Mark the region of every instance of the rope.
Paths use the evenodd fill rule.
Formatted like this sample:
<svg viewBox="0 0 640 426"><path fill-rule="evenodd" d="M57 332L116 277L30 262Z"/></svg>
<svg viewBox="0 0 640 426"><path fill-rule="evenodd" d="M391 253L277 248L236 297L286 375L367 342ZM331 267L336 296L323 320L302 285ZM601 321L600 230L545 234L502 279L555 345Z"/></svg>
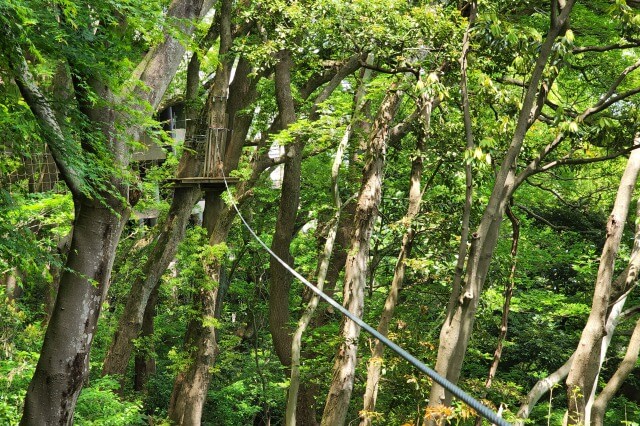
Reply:
<svg viewBox="0 0 640 426"><path fill-rule="evenodd" d="M453 395L465 403L480 415L494 424L500 426L512 426L490 409L466 393L460 388L427 366L419 360L383 335L371 326L353 314L329 296L320 290L275 254L260 238L251 227L242 215L234 200L228 184L226 176L224 172L224 167L221 167L223 180L227 191L230 196L230 202L246 228L257 242L286 269L313 292L348 318L354 322L371 335L377 339L394 352L443 387Z"/></svg>

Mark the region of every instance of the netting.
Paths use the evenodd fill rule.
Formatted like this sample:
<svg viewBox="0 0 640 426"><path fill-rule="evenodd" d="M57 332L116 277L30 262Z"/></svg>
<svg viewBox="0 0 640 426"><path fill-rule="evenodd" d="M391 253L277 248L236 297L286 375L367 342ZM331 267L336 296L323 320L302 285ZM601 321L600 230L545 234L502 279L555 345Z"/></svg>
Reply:
<svg viewBox="0 0 640 426"><path fill-rule="evenodd" d="M2 142L0 148L2 174L0 185L11 192L18 191L24 191L32 193L51 191L64 191L64 185L60 179L58 170L52 155L45 143L41 142L32 142L28 144L15 144L11 142Z"/></svg>

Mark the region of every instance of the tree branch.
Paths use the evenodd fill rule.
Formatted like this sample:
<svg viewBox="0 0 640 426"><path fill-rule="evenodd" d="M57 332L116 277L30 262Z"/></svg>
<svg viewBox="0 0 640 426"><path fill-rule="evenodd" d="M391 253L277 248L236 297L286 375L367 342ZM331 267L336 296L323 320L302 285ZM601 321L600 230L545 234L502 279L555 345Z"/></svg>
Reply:
<svg viewBox="0 0 640 426"><path fill-rule="evenodd" d="M343 66L339 68L333 77L316 98L312 107L310 115L311 120L316 120L319 116L317 111L318 107L322 102L326 101L340 83L348 76L360 68L366 59L366 54L363 59L363 54L356 54L351 56Z"/></svg>
<svg viewBox="0 0 640 426"><path fill-rule="evenodd" d="M535 173L543 172L552 168L563 165L571 165L586 164L613 159L630 152L636 149L640 148L640 146L632 146L615 153L603 156L590 158L565 158L557 160L551 162L546 164L535 171Z"/></svg>
<svg viewBox="0 0 640 426"><path fill-rule="evenodd" d="M640 42L636 42L632 43L619 43L603 46L592 46L574 47L571 52L574 54L590 52L605 52L614 50L623 49L635 48L640 46Z"/></svg>
<svg viewBox="0 0 640 426"><path fill-rule="evenodd" d="M415 68L409 67L404 67L386 68L366 63L366 60L361 60L361 66L364 68L371 69L371 70L387 74L394 74L409 73L413 74L417 78L419 78L419 70Z"/></svg>
<svg viewBox="0 0 640 426"><path fill-rule="evenodd" d="M5 52L6 57L11 58L8 63L14 73L14 78L23 98L31 110L43 131L44 135L57 167L60 171L65 182L73 194L77 196L83 193L84 184L81 172L73 167L67 160L68 143L56 118L55 113L49 102L40 90L28 67L26 60L18 43L15 42L12 52ZM9 39L15 39L7 27L3 29L3 36Z"/></svg>

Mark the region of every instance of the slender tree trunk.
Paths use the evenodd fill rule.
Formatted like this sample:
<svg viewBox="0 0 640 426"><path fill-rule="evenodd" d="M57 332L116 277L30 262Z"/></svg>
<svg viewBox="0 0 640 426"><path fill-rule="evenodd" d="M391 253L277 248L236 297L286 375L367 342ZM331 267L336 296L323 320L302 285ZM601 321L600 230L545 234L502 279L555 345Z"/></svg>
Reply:
<svg viewBox="0 0 640 426"><path fill-rule="evenodd" d="M349 233L346 228L351 229L349 225L354 209L347 205L346 215L350 218L344 221L345 214L339 192L338 179L343 155L353 137L353 122L346 129L342 139L337 148L332 167L332 193L336 210L333 220L327 233L324 248L318 260L317 277L317 288L332 296L338 276L346 261L346 249ZM315 395L317 391L317 386L303 385L300 393L301 379L300 375L302 336L313 319L320 298L309 291L310 297L306 310L298 322L298 326L292 338L291 353L291 377L285 417L287 426L302 425L317 425L315 414ZM354 96L354 112L359 112L363 105L362 101L365 94L366 87L365 83L369 81L372 73L371 69L363 69L362 74L362 79ZM314 327L324 322L321 318L316 317ZM370 54L366 63L372 63L374 57ZM329 282L329 286L325 289L325 282ZM337 244L339 250L333 250Z"/></svg>
<svg viewBox="0 0 640 426"><path fill-rule="evenodd" d="M389 128L399 104L400 95L394 86L386 95L381 105L370 136L368 151L369 157L365 166L354 219L355 230L351 240L351 246L346 263L344 294L344 306L357 316L362 318L364 303L364 292L366 284L370 239L377 215L381 197L381 189ZM360 327L352 321L346 320L342 322L341 333L344 340L339 347L333 370L333 378L326 402L321 424L331 426L344 424L353 387L358 341Z"/></svg>
<svg viewBox="0 0 640 426"><path fill-rule="evenodd" d="M519 221L512 211L510 207L507 207L507 214L511 222L513 231L512 244L511 250L512 262L511 270L508 282L505 289L503 309L501 322L500 333L498 337L498 343L494 355L494 357L485 386L489 390L498 368L502 353L503 344L507 334L508 328L508 316L510 309L510 304L515 284L515 275L517 262L517 258L520 227Z"/></svg>
<svg viewBox="0 0 640 426"><path fill-rule="evenodd" d="M398 296L403 285L406 266L405 262L410 257L415 233L413 222L420 210L422 198L421 179L423 168L423 153L425 146L425 140L429 135L430 120L433 104L433 99L425 101L423 116L424 133L419 137L416 143L416 152L413 160L410 174L409 197L409 204L402 222L407 228L403 237L399 254L396 262L391 286L388 293L377 329L382 335L387 336L390 323L398 301ZM367 378L363 409L360 413L360 426L371 426L371 418L370 413L374 412L376 403L383 359L384 345L376 339L367 370Z"/></svg>
<svg viewBox="0 0 640 426"><path fill-rule="evenodd" d="M340 218L333 252L327 273L325 289L325 293L333 297L333 295L341 273L345 267L348 253L350 236L353 232L353 220L355 213L355 203L351 202L344 205ZM321 316L316 316L313 322L315 327L325 324L326 314ZM328 308L329 312L333 312L333 308Z"/></svg>
<svg viewBox="0 0 640 426"><path fill-rule="evenodd" d="M591 310L576 351L574 360L567 379L568 413L567 424L579 424L585 421L585 408L586 400L592 391L595 379L599 371L602 340L605 334L605 328L611 293L615 261L625 224L633 191L640 171L640 150L633 150L630 155L626 168L622 177L612 212L607 223L607 238L602 254L595 286ZM634 144L640 144L640 134L636 134Z"/></svg>
<svg viewBox="0 0 640 426"><path fill-rule="evenodd" d="M295 141L285 147L287 159L285 163L279 206L278 217L271 247L274 253L291 266L293 262L290 252L290 246L294 233L300 195L302 153L304 141ZM273 256L270 261L269 325L276 353L283 365L289 366L291 362L292 329L289 323L289 293L293 277ZM296 121L295 106L291 91L291 70L293 65L290 51L284 50L279 53L281 57L275 68L276 99L278 106L281 128L285 129ZM311 120L318 120L318 106L329 97L342 80L359 68L359 56L354 54L338 71L314 101L309 115Z"/></svg>
<svg viewBox="0 0 640 426"><path fill-rule="evenodd" d="M613 289L611 300L617 301L608 313L606 325L606 336L613 336L618 323L623 318L629 314L629 311L622 311L622 306L628 292L632 285L636 282L640 268L640 223L636 227L636 232L634 240L634 247L631 254L631 259L628 266L620 274L616 279L612 287ZM520 419L517 424L520 425L525 424L523 420L527 418L538 401L543 395L567 377L571 368L571 365L575 356L575 351L568 360L557 370L545 378L538 381L528 394L525 400L518 411L517 416ZM640 201L637 210L640 214Z"/></svg>
<svg viewBox="0 0 640 426"><path fill-rule="evenodd" d="M297 141L285 147L287 159L285 163L277 221L271 247L272 251L292 267L294 260L290 253L290 245L294 236L300 196L303 141ZM293 276L274 257L270 257L269 326L275 350L281 364L290 368L292 361L292 330L289 323L290 317L289 297ZM281 61L276 65L275 76L276 92L281 128L285 129L297 120L291 90L291 77L292 59L289 51L283 51ZM316 425L316 420L312 394L310 386L303 385L301 390L295 389L296 398L301 404L296 404L294 414L301 425ZM312 119L318 118L312 113Z"/></svg>
<svg viewBox="0 0 640 426"><path fill-rule="evenodd" d="M519 237L520 227L520 221L513 213L511 206L508 206L506 212L511 222L513 235L512 240L511 252L512 262L509 279L505 286L504 295L504 299L500 329L498 340L492 363L490 367L488 376L485 385L485 390L489 390L495 377L501 358L504 340L506 339L508 328L508 319L510 308L510 304L515 284L515 278ZM482 416L476 416L476 426L482 426ZM513 200L509 202L512 204Z"/></svg>
<svg viewBox="0 0 640 426"><path fill-rule="evenodd" d="M285 163L277 221L271 248L274 253L289 265L293 265L294 261L290 253L290 245L294 235L300 195L303 141L296 141L285 147L287 159ZM290 325L289 304L290 288L293 278L289 271L272 256L270 262L269 325L276 353L284 366L290 367L292 362L293 331ZM281 57L275 69L276 98L279 112L281 129L285 129L296 121L295 106L291 91L291 78L292 60L290 51L285 50L279 53ZM319 104L327 99L340 82L359 67L359 56L354 55L338 71L315 100L310 113L311 120L317 120L319 116L317 109ZM289 421L297 416L298 422L311 425L316 424L315 413L310 402L313 398L313 393L310 387L303 385L298 394L298 386L293 389L301 404L293 404L297 413L289 413ZM299 360L299 345L296 345L297 355Z"/></svg>
<svg viewBox="0 0 640 426"><path fill-rule="evenodd" d="M194 299L195 317L189 321L185 346L193 349L188 351L190 360L188 368L184 371L179 373L175 381L168 412L169 419L177 425L200 426L203 409L205 403L211 375L211 368L219 351L216 340L216 330L213 324L213 319L219 316L215 309L220 280L221 259L210 259L209 263L205 268L210 281L200 289Z"/></svg>
<svg viewBox="0 0 640 426"><path fill-rule="evenodd" d="M636 366L640 349L640 318L637 322L629 342L626 353L618 368L606 385L595 401L593 405L591 414L594 426L603 426L606 407L610 401L620 388L626 379Z"/></svg>
<svg viewBox="0 0 640 426"><path fill-rule="evenodd" d="M468 81L467 74L468 63L467 59L470 48L470 42L471 30L474 24L477 13L477 3L474 0L466 5L470 8L467 28L463 37L462 51L460 59L462 105L466 144L466 151L471 152L475 146L473 132L469 97L467 85ZM471 162L465 165L465 201L463 209L460 240L454 276L452 293L458 294L460 290L467 253L470 229L470 221L473 198L473 175ZM453 309L453 298L449 303L449 310Z"/></svg>
<svg viewBox="0 0 640 426"><path fill-rule="evenodd" d="M541 47L526 93L510 147L507 151L494 185L489 201L482 218L478 230L474 233L468 258L464 284L458 291L452 292L444 324L441 330L438 354L435 370L453 383L457 383L473 326L479 300L497 241L500 227L507 203L515 188L515 163L522 147L531 116L535 111L535 104L543 70L552 51L553 44L575 1L568 0L564 9L552 27ZM448 406L451 402L451 395L441 386L434 382L431 389L429 401L430 412L437 412L440 405ZM429 415L425 419L428 425L435 425L439 417Z"/></svg>
<svg viewBox="0 0 640 426"><path fill-rule="evenodd" d="M135 356L134 369L134 390L138 392L143 392L149 379L156 371L156 364L153 355L153 347L149 341L139 351ZM159 287L156 287L150 296L147 306L144 313L140 337L149 339L154 335L154 328L155 308L157 303Z"/></svg>
<svg viewBox="0 0 640 426"><path fill-rule="evenodd" d="M324 291L324 285L338 229L342 205L339 193L338 178L343 156L351 135L351 126L348 127L336 151L332 168L332 193L336 210L332 223L328 231L324 247L318 262L317 274L317 287L320 291ZM300 372L301 356L302 336L312 319L320 298L314 294L308 302L306 310L298 322L298 326L292 338L291 353L291 364L290 385L288 393L285 418L287 426L295 426L298 396L298 392L300 385ZM308 422L313 419L300 419L304 422Z"/></svg>
<svg viewBox="0 0 640 426"><path fill-rule="evenodd" d="M637 279L640 266L640 223L636 223L634 243L629 264L623 273L617 277L612 286L610 301L611 306L608 311L604 336L602 340L600 352L600 358L595 375L591 386L592 390L585 406L585 424L590 424L591 420L591 411L594 403L596 390L600 371L604 362L615 330L620 319L623 314L623 310L630 290ZM640 217L640 200L638 200L636 208L636 218Z"/></svg>

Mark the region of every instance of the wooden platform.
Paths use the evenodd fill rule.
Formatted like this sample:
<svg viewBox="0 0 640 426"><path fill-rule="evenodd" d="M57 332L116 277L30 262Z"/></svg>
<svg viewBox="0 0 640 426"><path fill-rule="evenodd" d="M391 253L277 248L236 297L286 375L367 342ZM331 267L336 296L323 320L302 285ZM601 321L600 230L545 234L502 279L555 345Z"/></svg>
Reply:
<svg viewBox="0 0 640 426"><path fill-rule="evenodd" d="M222 177L189 177L187 178L175 178L167 179L167 182L174 187L188 187L199 186L204 191L217 191L221 192L226 190L225 181ZM226 181L229 186L235 185L240 179L227 176Z"/></svg>

